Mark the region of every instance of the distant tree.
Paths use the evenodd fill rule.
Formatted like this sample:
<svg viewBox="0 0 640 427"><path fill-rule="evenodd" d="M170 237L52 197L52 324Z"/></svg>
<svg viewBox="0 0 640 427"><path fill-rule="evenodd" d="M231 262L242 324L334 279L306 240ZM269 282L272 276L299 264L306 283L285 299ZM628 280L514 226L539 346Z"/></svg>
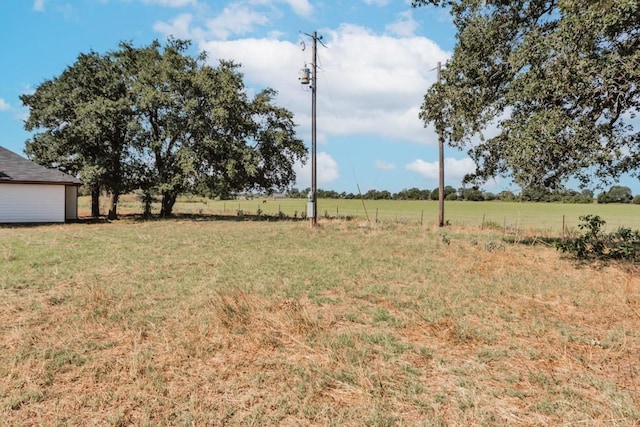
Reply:
<svg viewBox="0 0 640 427"><path fill-rule="evenodd" d="M484 201L484 196L482 191L476 185L471 188L467 188L463 187L459 188L457 192L458 198L462 200L473 201Z"/></svg>
<svg viewBox="0 0 640 427"><path fill-rule="evenodd" d="M465 200L472 201L483 201L485 200L483 192L481 191L477 188L473 188L465 191L465 195L464 196Z"/></svg>
<svg viewBox="0 0 640 427"><path fill-rule="evenodd" d="M422 196L422 191L415 187L411 187L413 188L405 189L403 190L398 193L397 193L395 198L402 200L421 200Z"/></svg>
<svg viewBox="0 0 640 427"><path fill-rule="evenodd" d="M597 202L605 204L608 203L630 203L633 199L632 191L629 187L623 186L612 186L609 191L603 192L599 194L597 198Z"/></svg>
<svg viewBox="0 0 640 427"><path fill-rule="evenodd" d="M389 191L385 190L383 190L379 192L378 197L379 200L390 200L392 199L392 195Z"/></svg>
<svg viewBox="0 0 640 427"><path fill-rule="evenodd" d="M587 189L583 189L580 194L583 199L587 199L589 202L593 202L594 197L594 193L593 190Z"/></svg>
<svg viewBox="0 0 640 427"><path fill-rule="evenodd" d="M392 198L392 196L390 192L386 190L384 190L380 191L375 189L372 189L365 193L364 197L365 199L376 200L387 200Z"/></svg>
<svg viewBox="0 0 640 427"><path fill-rule="evenodd" d="M303 195L302 194L298 188L294 187L293 187L287 191L287 197L292 198L298 198L307 197Z"/></svg>
<svg viewBox="0 0 640 427"><path fill-rule="evenodd" d="M423 189L421 190L420 191L419 200L429 200L430 198L430 191L427 189Z"/></svg>
<svg viewBox="0 0 640 427"><path fill-rule="evenodd" d="M444 195L446 199L450 194L454 194L456 193L456 189L454 187L450 186L445 186L444 189Z"/></svg>
<svg viewBox="0 0 640 427"><path fill-rule="evenodd" d="M515 195L512 191L504 190L497 194L497 199L499 200L508 202L515 201L517 197Z"/></svg>
<svg viewBox="0 0 640 427"><path fill-rule="evenodd" d="M551 193L551 201L557 201L565 203L593 203L593 190L585 189L580 192L574 190L568 189L560 189Z"/></svg>
<svg viewBox="0 0 640 427"><path fill-rule="evenodd" d="M529 187L524 189L523 189L520 195L520 199L523 201L540 202L549 202L551 198L551 191L545 188L541 187Z"/></svg>
<svg viewBox="0 0 640 427"><path fill-rule="evenodd" d="M444 189L444 196L446 200L453 200L457 199L457 194L455 199L451 198L453 197L447 197L451 194L455 194L456 193L456 189L454 187L450 186L445 186ZM430 200L439 200L439 188L436 188L431 191L430 196Z"/></svg>
<svg viewBox="0 0 640 427"><path fill-rule="evenodd" d="M489 192L484 192L483 195L485 201L492 201L496 200L497 196L493 193Z"/></svg>
<svg viewBox="0 0 640 427"><path fill-rule="evenodd" d="M317 189L316 193L318 198L331 199L336 199L340 198L339 194L334 190L329 190Z"/></svg>

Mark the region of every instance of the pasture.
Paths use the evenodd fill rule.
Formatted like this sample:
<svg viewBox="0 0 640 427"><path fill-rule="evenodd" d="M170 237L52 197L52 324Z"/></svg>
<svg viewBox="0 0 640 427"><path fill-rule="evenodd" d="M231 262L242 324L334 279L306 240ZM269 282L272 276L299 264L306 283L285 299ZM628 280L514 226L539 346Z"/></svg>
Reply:
<svg viewBox="0 0 640 427"><path fill-rule="evenodd" d="M601 216L607 223L605 228L612 231L622 226L640 230L640 205L624 204L570 204L558 203L445 201L445 218L451 225L484 228L491 228L508 232L559 237L563 235L563 224L566 235L577 231L581 215L593 214ZM359 200L351 199L319 199L318 204L318 216L322 218L347 218L374 223L396 222L430 227L438 222L438 201ZM285 216L291 218L301 218L306 212L307 199L273 199L268 197L222 201L196 197L183 197L178 199L175 209L177 213L192 215L218 215L227 216L248 215ZM131 195L123 196L118 211L126 213L142 213L142 205ZM84 196L81 200L81 214L89 215L89 198ZM102 198L102 213L107 212L108 199ZM154 204L154 213L159 213L159 204Z"/></svg>
<svg viewBox="0 0 640 427"><path fill-rule="evenodd" d="M250 221L233 213L229 219L202 216L146 221L132 218L106 223L0 227L0 417L7 425L147 425L151 426L258 425L637 425L640 415L640 273L637 266L611 265L578 266L548 246L505 243L502 231L454 221L443 236L437 227L401 221L362 222L321 219L319 228L311 231L305 221ZM455 203L448 204L452 217Z"/></svg>

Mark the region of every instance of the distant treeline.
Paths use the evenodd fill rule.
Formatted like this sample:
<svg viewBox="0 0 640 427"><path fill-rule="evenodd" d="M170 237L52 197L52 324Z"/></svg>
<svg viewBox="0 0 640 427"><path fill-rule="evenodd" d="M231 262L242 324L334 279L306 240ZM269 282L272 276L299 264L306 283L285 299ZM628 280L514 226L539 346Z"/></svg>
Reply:
<svg viewBox="0 0 640 427"><path fill-rule="evenodd" d="M607 191L602 191L596 198L592 190L586 189L579 191L568 189L562 189L552 190L544 188L528 188L517 194L510 191L502 191L498 194L482 190L476 187L456 189L447 185L444 189L445 200L452 201L458 200L473 201L491 201L495 200L506 201L552 202L567 203L593 203L595 199L599 203L629 203L640 204L640 195L633 196L630 188L623 186L613 186ZM373 189L361 194L356 194L331 190L317 189L317 197L323 199L353 199L382 200L439 200L439 189L428 190L413 187L394 193L384 190L377 190ZM285 194L291 198L306 198L311 188L301 189L293 188Z"/></svg>

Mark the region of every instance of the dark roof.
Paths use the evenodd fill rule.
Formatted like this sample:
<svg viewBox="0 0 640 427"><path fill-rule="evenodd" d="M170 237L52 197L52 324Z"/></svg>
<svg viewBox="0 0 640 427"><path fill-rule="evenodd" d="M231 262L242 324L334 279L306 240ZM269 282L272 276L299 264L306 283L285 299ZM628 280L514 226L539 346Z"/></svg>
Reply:
<svg viewBox="0 0 640 427"><path fill-rule="evenodd" d="M80 185L81 181L74 177L58 170L46 168L16 154L0 146L0 183L36 183L67 184Z"/></svg>

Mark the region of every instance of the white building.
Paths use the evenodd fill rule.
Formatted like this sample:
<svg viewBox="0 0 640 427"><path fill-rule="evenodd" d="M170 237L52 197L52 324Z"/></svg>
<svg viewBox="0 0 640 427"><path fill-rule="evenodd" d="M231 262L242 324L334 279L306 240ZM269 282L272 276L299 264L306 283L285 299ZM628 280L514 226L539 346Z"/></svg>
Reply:
<svg viewBox="0 0 640 427"><path fill-rule="evenodd" d="M79 179L54 169L48 169L22 157L0 146L0 223L64 222L68 220L75 220L78 216L77 200L78 194L78 187L82 184Z"/></svg>

